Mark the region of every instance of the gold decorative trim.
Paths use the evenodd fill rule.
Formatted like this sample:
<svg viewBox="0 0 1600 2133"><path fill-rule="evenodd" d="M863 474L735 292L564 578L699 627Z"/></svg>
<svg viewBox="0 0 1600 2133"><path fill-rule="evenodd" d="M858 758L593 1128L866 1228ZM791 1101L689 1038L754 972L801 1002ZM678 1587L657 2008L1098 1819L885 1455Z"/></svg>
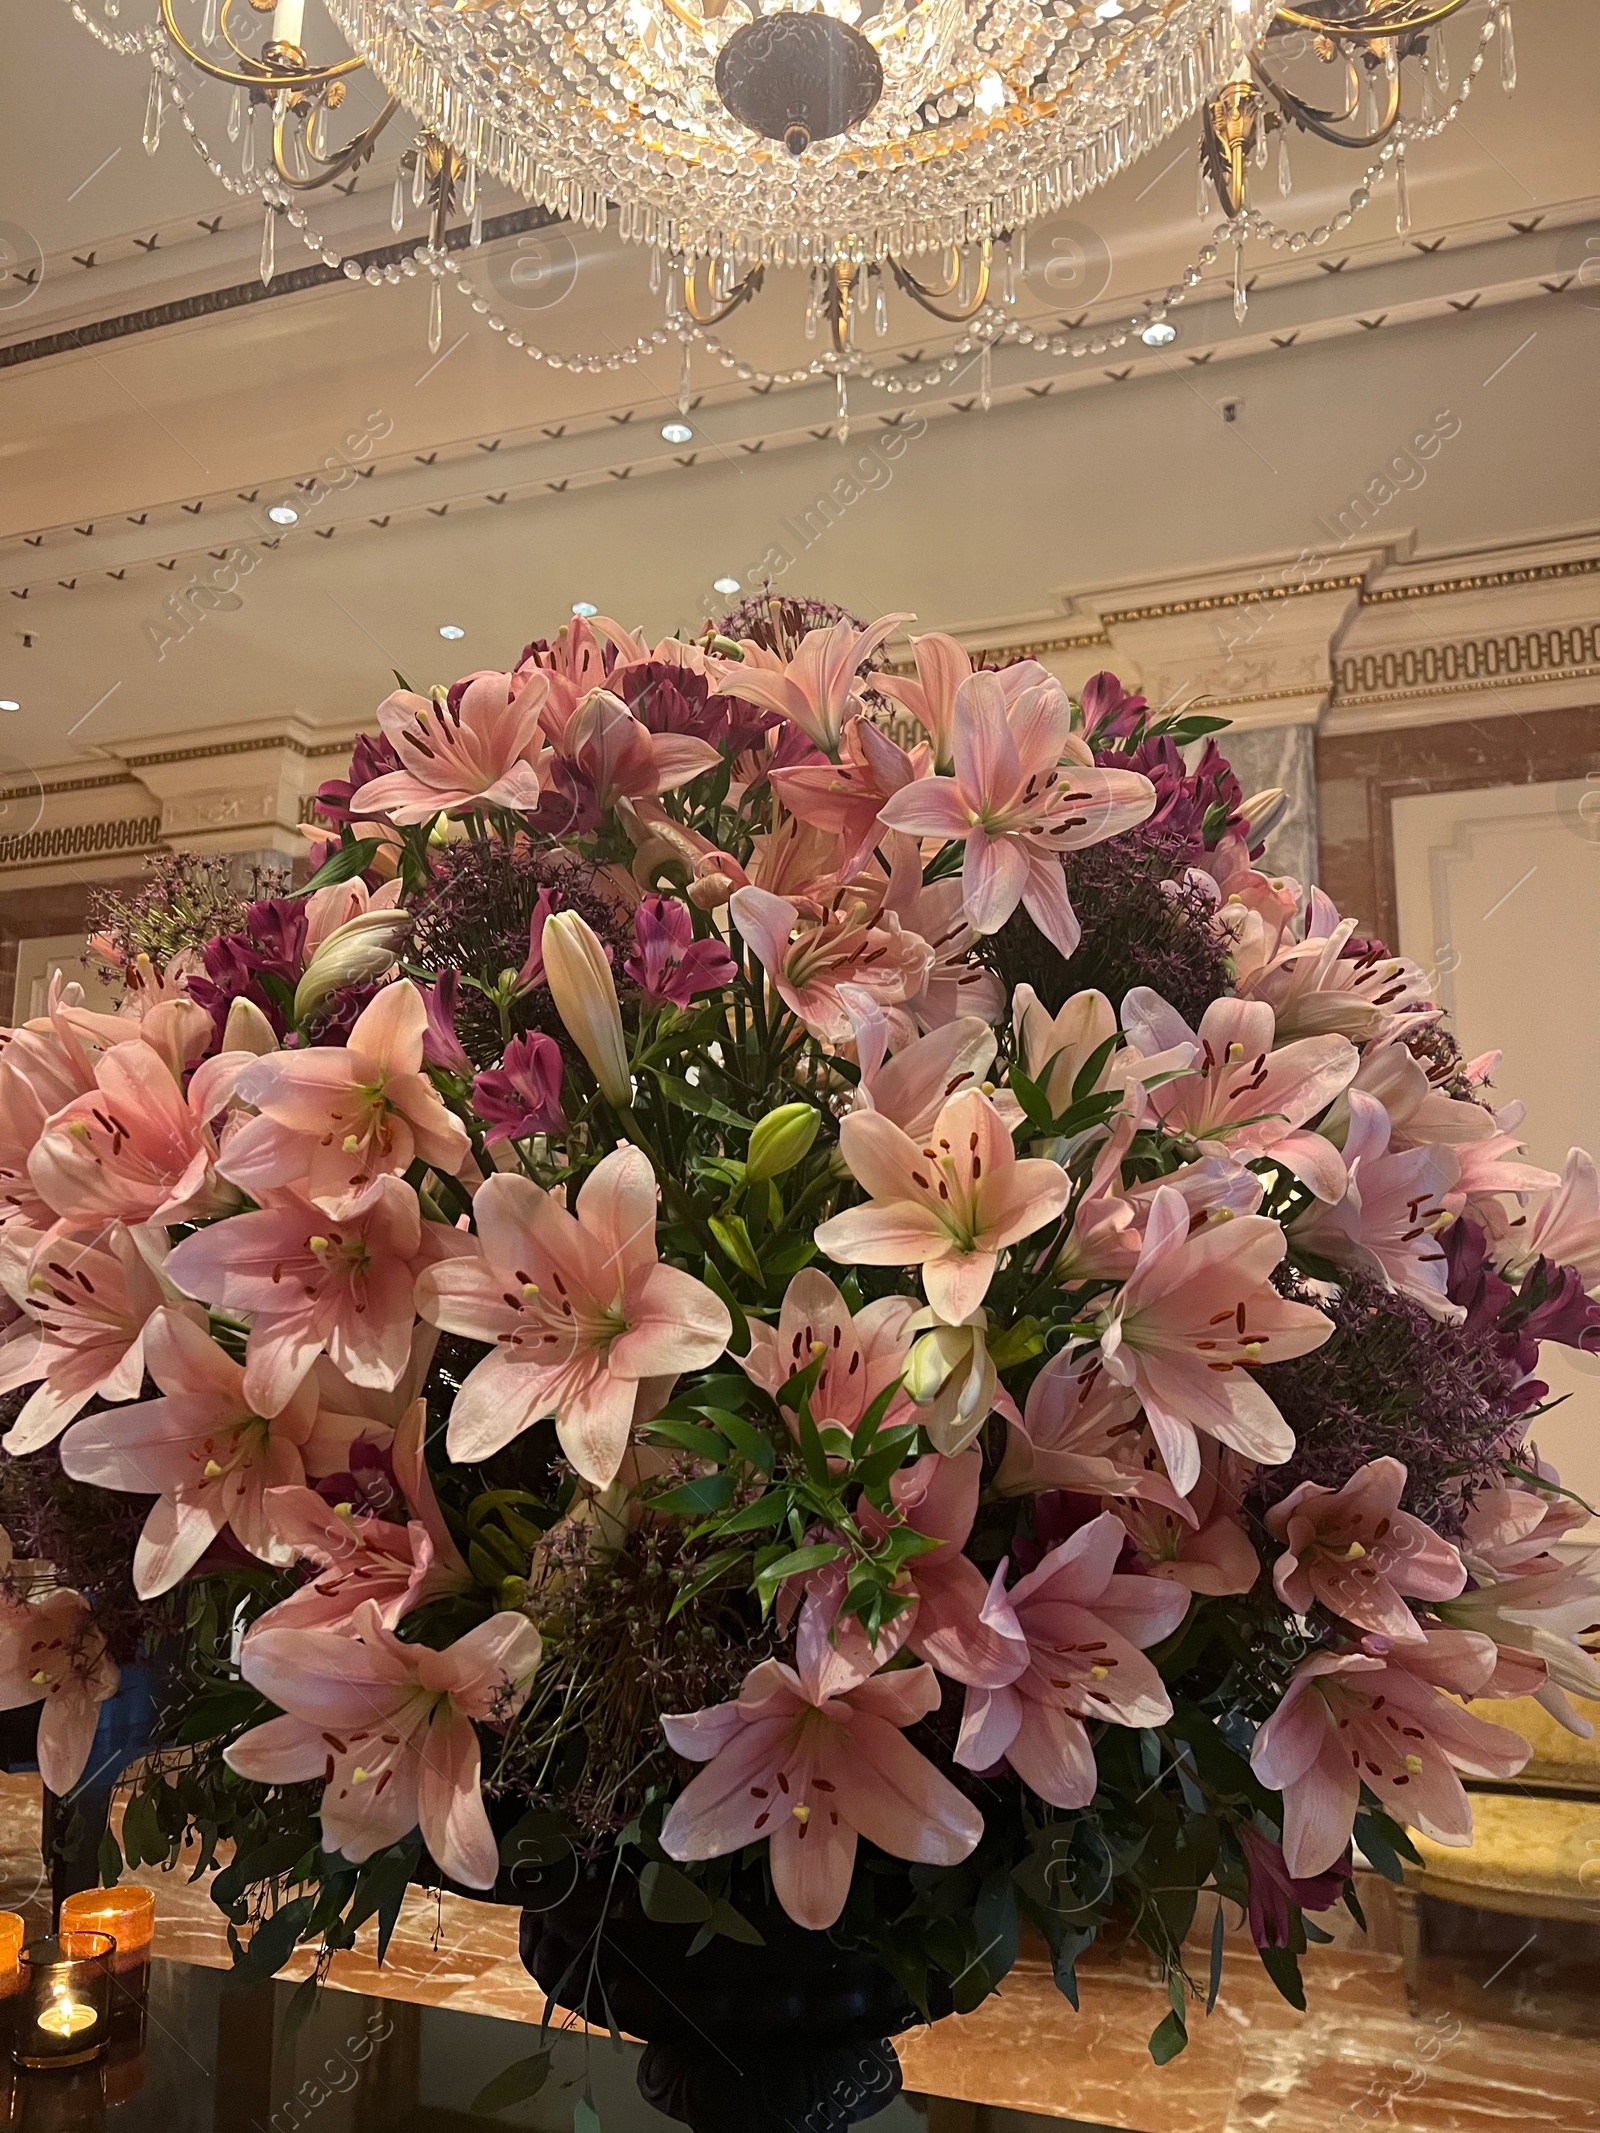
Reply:
<svg viewBox="0 0 1600 2133"><path fill-rule="evenodd" d="M1335 695L1330 708L1335 711L1366 709L1392 703L1421 702L1537 684L1600 679L1600 665L1568 669L1508 674L1499 677L1457 682L1432 688L1423 687L1347 697Z"/></svg>
<svg viewBox="0 0 1600 2133"><path fill-rule="evenodd" d="M1186 711L1211 706L1222 708L1261 703L1309 699L1330 694L1331 685L1307 685L1242 695L1227 696L1203 693L1189 699L1185 706Z"/></svg>
<svg viewBox="0 0 1600 2133"><path fill-rule="evenodd" d="M1402 700L1409 697L1468 691L1504 683L1584 678L1600 664L1600 621L1531 629L1507 635L1343 655L1335 662L1336 702L1344 704Z"/></svg>
<svg viewBox="0 0 1600 2133"><path fill-rule="evenodd" d="M48 798L57 794L100 789L138 782L127 773L111 773L102 775L86 776L45 785L38 783L20 786L14 785L0 789L0 801L22 798Z"/></svg>
<svg viewBox="0 0 1600 2133"><path fill-rule="evenodd" d="M143 817L42 828L14 837L0 839L0 873L83 857L130 857L165 848L161 839L159 814Z"/></svg>
<svg viewBox="0 0 1600 2133"><path fill-rule="evenodd" d="M1100 618L1103 627L1113 629L1123 625L1300 598L1311 594L1361 590L1365 583L1364 573L1337 578L1310 580L1302 584L1260 586L1252 589L1220 593L1136 608L1102 610Z"/></svg>
<svg viewBox="0 0 1600 2133"><path fill-rule="evenodd" d="M353 745L353 737L320 744L305 744L285 734L201 745L122 758L132 770L180 763L264 752L281 749L304 760L347 754Z"/></svg>
<svg viewBox="0 0 1600 2133"><path fill-rule="evenodd" d="M1600 555L1563 562L1514 568L1416 584L1368 589L1363 596L1363 606L1401 601L1587 576L1600 572Z"/></svg>
<svg viewBox="0 0 1600 2133"><path fill-rule="evenodd" d="M1072 635L982 648L966 648L975 668L992 663L1006 663L1024 659L1042 659L1050 655L1100 646L1110 647L1111 641L1102 627ZM915 676L915 661L886 662L883 670L897 678Z"/></svg>

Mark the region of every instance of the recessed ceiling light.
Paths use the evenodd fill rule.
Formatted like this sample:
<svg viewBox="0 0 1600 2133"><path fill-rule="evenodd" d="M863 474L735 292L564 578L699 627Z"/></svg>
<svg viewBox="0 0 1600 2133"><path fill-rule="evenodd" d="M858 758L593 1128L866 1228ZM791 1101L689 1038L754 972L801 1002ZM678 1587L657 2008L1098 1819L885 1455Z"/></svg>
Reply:
<svg viewBox="0 0 1600 2133"><path fill-rule="evenodd" d="M682 421L672 420L662 425L661 436L670 443L679 444L690 442L693 436L692 428Z"/></svg>
<svg viewBox="0 0 1600 2133"><path fill-rule="evenodd" d="M462 639L466 633L463 627L455 624L447 624L439 626L438 633L441 638L452 641Z"/></svg>
<svg viewBox="0 0 1600 2133"><path fill-rule="evenodd" d="M731 595L739 592L741 588L740 581L730 576L723 576L714 581L714 590L724 595Z"/></svg>
<svg viewBox="0 0 1600 2133"><path fill-rule="evenodd" d="M0 712L18 712L21 708L20 702L10 698L0 698Z"/></svg>
<svg viewBox="0 0 1600 2133"><path fill-rule="evenodd" d="M280 503L269 507L267 515L272 522L281 525L292 525L298 521L299 513L293 506L286 503Z"/></svg>
<svg viewBox="0 0 1600 2133"><path fill-rule="evenodd" d="M585 601L574 601L571 611L575 616L587 618L597 614L598 610L595 604Z"/></svg>
<svg viewBox="0 0 1600 2133"><path fill-rule="evenodd" d="M1177 337L1176 329L1170 323L1163 321L1153 321L1141 332L1141 339L1149 347L1164 347L1173 343Z"/></svg>

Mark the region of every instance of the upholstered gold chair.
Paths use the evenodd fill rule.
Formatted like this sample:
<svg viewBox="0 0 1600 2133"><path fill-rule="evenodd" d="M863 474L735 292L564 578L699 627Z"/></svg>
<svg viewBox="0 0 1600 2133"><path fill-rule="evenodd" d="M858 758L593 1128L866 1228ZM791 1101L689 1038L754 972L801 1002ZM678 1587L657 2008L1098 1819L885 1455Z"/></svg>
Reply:
<svg viewBox="0 0 1600 2133"><path fill-rule="evenodd" d="M1510 1785L1489 1790L1473 1787L1474 1838L1466 1849L1443 1845L1413 1831L1411 1839L1422 1856L1421 1867L1407 1867L1404 1887L1397 1892L1408 2006L1416 2014L1421 1950L1420 1896L1537 1919L1570 1920L1600 1925L1600 1703L1574 1699L1575 1707L1597 1727L1594 1739L1584 1741L1560 1726L1532 1699L1478 1702L1469 1708L1491 1722L1511 1727L1529 1741L1534 1754Z"/></svg>

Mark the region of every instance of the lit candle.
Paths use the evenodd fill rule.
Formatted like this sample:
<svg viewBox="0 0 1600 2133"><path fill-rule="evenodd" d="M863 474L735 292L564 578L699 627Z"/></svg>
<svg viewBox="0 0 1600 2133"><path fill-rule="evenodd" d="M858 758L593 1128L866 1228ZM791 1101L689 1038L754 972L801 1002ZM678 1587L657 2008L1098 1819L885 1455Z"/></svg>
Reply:
<svg viewBox="0 0 1600 2133"><path fill-rule="evenodd" d="M302 49L304 0L278 0L273 15L271 42Z"/></svg>
<svg viewBox="0 0 1600 2133"><path fill-rule="evenodd" d="M109 2008L114 1941L108 1934L79 1930L66 1930L25 1944L20 1953L21 1988L11 2043L13 2061L24 2068L64 2068L83 2065L103 2054L110 2034Z"/></svg>

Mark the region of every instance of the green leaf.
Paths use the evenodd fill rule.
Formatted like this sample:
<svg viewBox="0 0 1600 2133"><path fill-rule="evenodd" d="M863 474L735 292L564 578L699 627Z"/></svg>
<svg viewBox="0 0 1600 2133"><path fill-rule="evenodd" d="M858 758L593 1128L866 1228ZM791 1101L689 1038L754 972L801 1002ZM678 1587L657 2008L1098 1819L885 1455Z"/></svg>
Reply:
<svg viewBox="0 0 1600 2133"><path fill-rule="evenodd" d="M775 1462L775 1448L769 1436L740 1417L725 1412L717 1414L716 1427L728 1441L737 1455L765 1477L771 1477Z"/></svg>
<svg viewBox="0 0 1600 2133"><path fill-rule="evenodd" d="M321 1978L314 1972L299 1983L292 1994L284 2012L283 2028L285 2035L292 2036L304 2023L315 2007L321 1986Z"/></svg>
<svg viewBox="0 0 1600 2133"><path fill-rule="evenodd" d="M711 1118L724 1125L746 1133L751 1132L751 1122L701 1088L657 1068L650 1068L652 1075L671 1105Z"/></svg>
<svg viewBox="0 0 1600 2133"><path fill-rule="evenodd" d="M274 1976L290 1958L309 1919L316 1900L312 1895L302 1895L283 1905L254 1932L243 1959L236 1967L255 1978Z"/></svg>
<svg viewBox="0 0 1600 2133"><path fill-rule="evenodd" d="M765 1941L759 1931L729 1901L714 1898L709 1924L712 1931L742 1944L754 1946L765 1946Z"/></svg>
<svg viewBox="0 0 1600 2133"><path fill-rule="evenodd" d="M1168 2013L1152 2034L1149 2041L1150 2056L1157 2065L1166 2065L1187 2047L1189 2041L1186 2026L1175 2010Z"/></svg>
<svg viewBox="0 0 1600 2133"><path fill-rule="evenodd" d="M995 1340L988 1343L989 1356L997 1370L1003 1370L1030 1359L1043 1351L1044 1335L1038 1320L1028 1315L1011 1325Z"/></svg>
<svg viewBox="0 0 1600 2133"><path fill-rule="evenodd" d="M732 1501L737 1485L733 1476L724 1472L693 1480L649 1500L649 1507L654 1510L685 1517L701 1517L726 1509Z"/></svg>
<svg viewBox="0 0 1600 2133"><path fill-rule="evenodd" d="M781 1523L788 1511L787 1495L779 1490L767 1492L720 1523L717 1529L719 1538L752 1532Z"/></svg>
<svg viewBox="0 0 1600 2133"><path fill-rule="evenodd" d="M356 840L342 845L301 888L287 892L290 898L305 898L315 891L350 880L369 869L380 848L380 840Z"/></svg>
<svg viewBox="0 0 1600 2133"><path fill-rule="evenodd" d="M725 1549L718 1551L701 1564L698 1570L680 1588L669 1609L668 1620L674 1619L680 1612L731 1570L743 1564L747 1559L745 1551L737 1549Z"/></svg>
<svg viewBox="0 0 1600 2133"><path fill-rule="evenodd" d="M755 1583L762 1600L763 1612L771 1603L778 1588L788 1577L805 1573L839 1559L847 1551L840 1543L817 1543L788 1552L766 1566L758 1573Z"/></svg>
<svg viewBox="0 0 1600 2133"><path fill-rule="evenodd" d="M688 1423L658 1419L646 1426L645 1435L653 1440L668 1443L698 1458L708 1459L720 1464L725 1463L729 1452L728 1441L715 1430Z"/></svg>
<svg viewBox="0 0 1600 2133"><path fill-rule="evenodd" d="M1356 1815L1354 1827L1355 1840L1361 1851L1375 1869L1387 1879L1397 1884L1403 1882L1403 1862L1422 1864L1421 1856L1403 1829L1386 1815L1376 1810L1364 1810Z"/></svg>
<svg viewBox="0 0 1600 2133"><path fill-rule="evenodd" d="M1284 1999L1298 2011L1305 2011L1307 2003L1298 1958L1292 1950L1285 1948L1262 1948L1259 1952L1263 1966Z"/></svg>
<svg viewBox="0 0 1600 2133"><path fill-rule="evenodd" d="M101 1840L98 1857L98 1870L102 1887L114 1887L120 1880L123 1868L123 1856L114 1833L108 1828Z"/></svg>
<svg viewBox="0 0 1600 2133"><path fill-rule="evenodd" d="M1207 2016L1213 2012L1218 1997L1223 1971L1225 1940L1225 1917L1223 1905L1219 1898L1216 1908L1211 1938L1210 1967L1206 2005Z"/></svg>
<svg viewBox="0 0 1600 2133"><path fill-rule="evenodd" d="M469 2116L492 2116L531 2099L543 2089L551 2071L554 2053L547 2049L513 2062L484 2085L468 2107Z"/></svg>
<svg viewBox="0 0 1600 2133"><path fill-rule="evenodd" d="M602 2133L601 2122L590 2093L586 2093L576 2106L574 2112L574 2133Z"/></svg>
<svg viewBox="0 0 1600 2133"><path fill-rule="evenodd" d="M728 1308L733 1322L733 1330L729 1345L730 1352L738 1357L749 1353L751 1342L749 1321L726 1279L708 1256L702 1263L702 1277Z"/></svg>
<svg viewBox="0 0 1600 2133"><path fill-rule="evenodd" d="M651 1861L642 1870L639 1881L641 1901L646 1916L659 1922L680 1924L703 1923L713 1918L714 1903L710 1896L678 1868L664 1861Z"/></svg>
<svg viewBox="0 0 1600 2133"><path fill-rule="evenodd" d="M313 1853L314 1845L302 1828L279 1835L234 1861L219 1873L212 1885L212 1896L217 1905L226 1910L255 1884L288 1876ZM126 1837L127 1819L125 1815L124 1832Z"/></svg>
<svg viewBox="0 0 1600 2133"><path fill-rule="evenodd" d="M714 1237L728 1258L743 1272L758 1282L764 1282L765 1276L762 1264L751 1240L744 1220L735 1214L709 1217L709 1226Z"/></svg>

